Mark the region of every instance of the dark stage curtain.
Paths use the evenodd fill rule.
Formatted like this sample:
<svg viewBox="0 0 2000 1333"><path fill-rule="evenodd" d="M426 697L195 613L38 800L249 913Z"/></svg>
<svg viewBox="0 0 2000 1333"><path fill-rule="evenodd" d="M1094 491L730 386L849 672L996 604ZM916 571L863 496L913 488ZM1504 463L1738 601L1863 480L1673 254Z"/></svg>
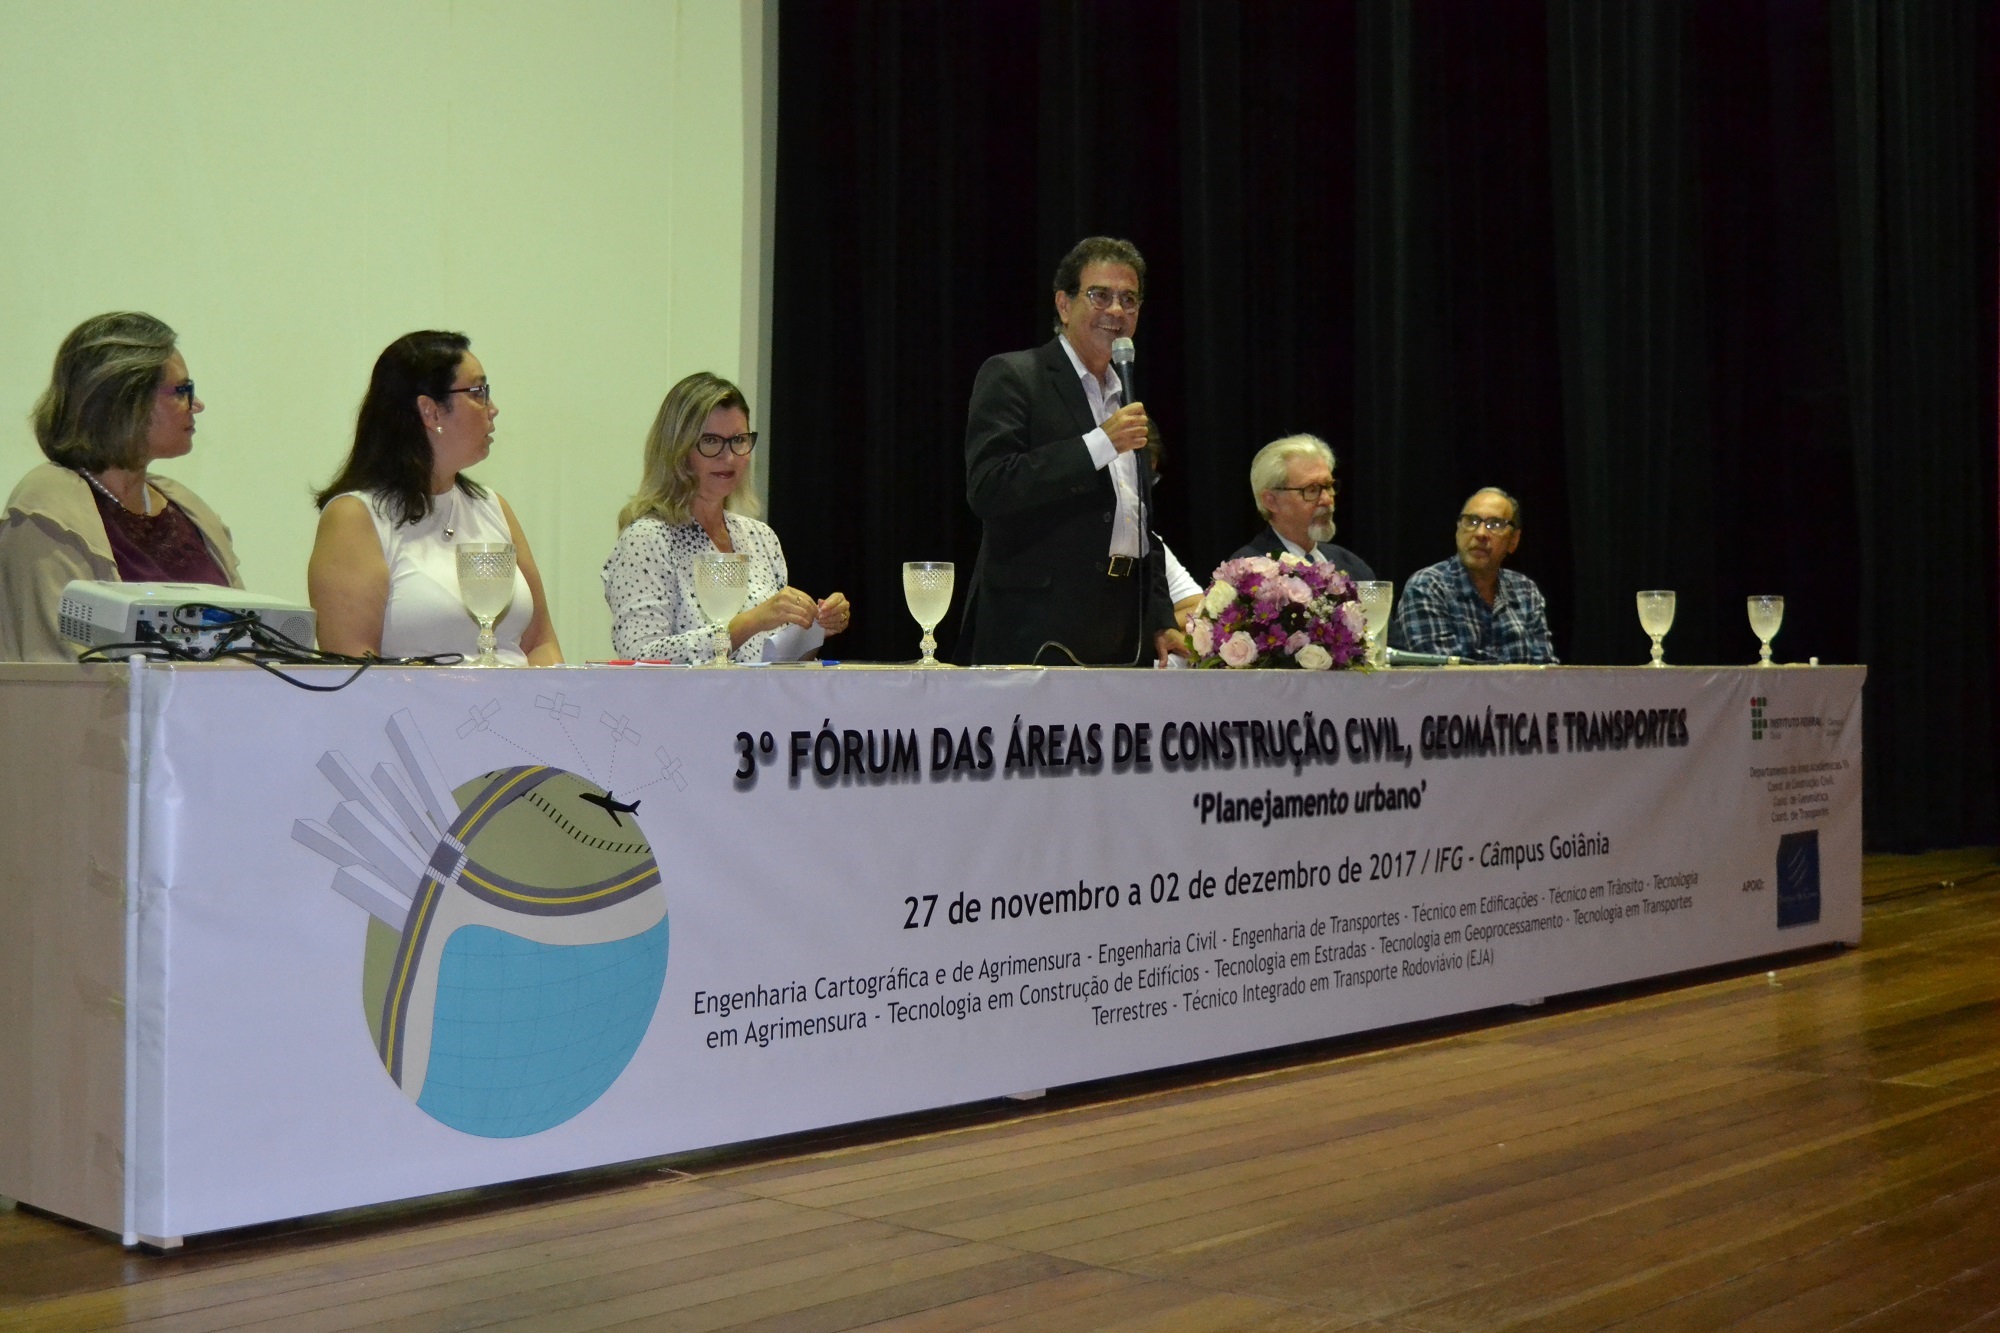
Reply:
<svg viewBox="0 0 2000 1333"><path fill-rule="evenodd" d="M1457 503L1477 485L1500 484L1524 501L1520 568L1542 583L1565 661L1637 663L1647 655L1631 594L1644 586L1679 592L1669 661L1751 661L1745 594L1786 594L1782 660L1868 661L1868 837L1884 850L1995 838L1995 620L1995 8L1972 0L1378 0L1285 5L1254 0L931 0L799 2L781 11L774 357L769 405L773 516L802 587L847 589L858 608L843 656L907 661L918 636L901 603L900 561L953 557L969 575L979 531L962 499L964 400L981 359L1050 337L1049 275L1073 240L1098 231L1134 239L1151 264L1139 340L1144 396L1166 439L1158 527L1198 577L1255 528L1246 461L1264 441L1301 429L1328 437L1341 457L1340 538L1395 580L1448 555Z"/></svg>
<svg viewBox="0 0 2000 1333"><path fill-rule="evenodd" d="M1990 838L1994 820L1995 491L1994 403L1994 74L1992 6L1843 0L1833 6L1833 65L1839 112L1839 222L1849 427L1859 499L1855 533L1863 575L1855 610L1869 672L1866 742L1870 835L1875 846L1912 847Z"/></svg>

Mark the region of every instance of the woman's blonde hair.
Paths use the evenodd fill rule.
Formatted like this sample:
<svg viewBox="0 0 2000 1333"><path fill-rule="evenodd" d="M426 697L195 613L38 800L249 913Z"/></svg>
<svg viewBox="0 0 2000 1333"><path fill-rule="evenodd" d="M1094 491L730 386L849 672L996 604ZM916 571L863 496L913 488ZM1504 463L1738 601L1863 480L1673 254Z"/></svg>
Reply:
<svg viewBox="0 0 2000 1333"><path fill-rule="evenodd" d="M690 521L689 506L697 487L689 458L709 416L718 409L736 407L749 419L749 407L743 393L730 382L709 372L698 372L683 379L667 392L645 441L641 487L619 514L618 527L621 532L638 518L653 517L675 526ZM725 503L726 509L751 517L758 517L759 507L747 472Z"/></svg>

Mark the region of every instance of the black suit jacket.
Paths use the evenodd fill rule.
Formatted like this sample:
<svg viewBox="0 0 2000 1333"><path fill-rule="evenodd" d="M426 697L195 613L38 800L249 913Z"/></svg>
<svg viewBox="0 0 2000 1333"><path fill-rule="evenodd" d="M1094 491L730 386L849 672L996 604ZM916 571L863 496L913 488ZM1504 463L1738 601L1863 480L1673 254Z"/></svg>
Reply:
<svg viewBox="0 0 2000 1333"><path fill-rule="evenodd" d="M1151 661L1154 635L1173 625L1162 561L1155 555L1136 563L1128 578L1106 577L1116 496L1108 469L1096 468L1081 437L1096 428L1080 381L1059 339L1036 349L994 356L982 366L972 390L965 443L968 502L985 527L963 615L960 658L979 664L1032 662L1045 640L1065 644L1084 662L1116 664ZM1061 664L1068 659L1052 649L1042 661Z"/></svg>
<svg viewBox="0 0 2000 1333"><path fill-rule="evenodd" d="M1332 564L1351 579L1358 581L1372 581L1376 577L1371 567L1352 552L1331 542L1318 543L1318 548ZM1247 544L1228 557L1233 560L1253 556L1266 556L1274 558L1286 552L1288 548L1274 529L1268 525Z"/></svg>

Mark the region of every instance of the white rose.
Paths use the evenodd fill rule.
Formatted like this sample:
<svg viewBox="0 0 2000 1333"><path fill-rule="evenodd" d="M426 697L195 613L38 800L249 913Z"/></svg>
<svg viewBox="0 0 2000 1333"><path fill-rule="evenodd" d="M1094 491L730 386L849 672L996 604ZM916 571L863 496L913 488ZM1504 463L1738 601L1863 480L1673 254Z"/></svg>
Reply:
<svg viewBox="0 0 2000 1333"><path fill-rule="evenodd" d="M1332 657L1324 647L1315 643L1308 643L1295 654L1295 661L1300 668L1310 670L1326 670L1332 666Z"/></svg>
<svg viewBox="0 0 2000 1333"><path fill-rule="evenodd" d="M1225 580L1219 580L1206 592L1202 607L1211 617L1220 615L1238 597L1237 589Z"/></svg>

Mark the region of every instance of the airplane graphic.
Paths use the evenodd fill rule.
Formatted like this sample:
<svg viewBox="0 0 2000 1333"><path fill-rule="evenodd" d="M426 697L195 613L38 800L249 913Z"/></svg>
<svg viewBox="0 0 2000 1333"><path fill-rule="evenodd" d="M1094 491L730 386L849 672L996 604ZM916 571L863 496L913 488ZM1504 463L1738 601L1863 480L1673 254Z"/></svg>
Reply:
<svg viewBox="0 0 2000 1333"><path fill-rule="evenodd" d="M630 803L619 802L615 798L615 794L607 790L602 797L587 792L581 794L580 799L599 806L606 810L615 823L621 827L623 822L619 818L620 813L636 813L641 802L636 800Z"/></svg>

